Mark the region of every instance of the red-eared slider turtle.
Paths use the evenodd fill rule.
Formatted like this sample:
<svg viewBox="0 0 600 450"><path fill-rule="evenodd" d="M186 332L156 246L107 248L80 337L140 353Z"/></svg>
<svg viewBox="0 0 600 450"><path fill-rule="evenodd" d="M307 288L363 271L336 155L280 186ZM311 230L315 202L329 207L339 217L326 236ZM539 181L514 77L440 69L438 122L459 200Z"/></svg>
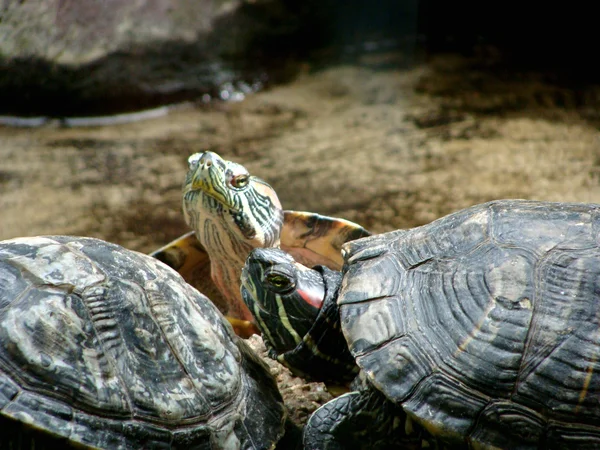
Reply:
<svg viewBox="0 0 600 450"><path fill-rule="evenodd" d="M354 360L361 373L352 391L322 406L310 418L304 433L304 448L420 448L420 442L452 448L491 449L598 449L600 440L600 205L569 204L506 200L474 206L412 230L400 230L347 243L343 248L345 264L342 274L321 267L311 270L301 267L279 249L257 249L250 254L243 275L243 294L274 357L299 373L317 379L350 379L354 373L349 363Z"/></svg>
<svg viewBox="0 0 600 450"><path fill-rule="evenodd" d="M283 211L274 189L260 178L250 175L242 165L223 159L211 152L193 154L188 160L189 168L183 188L183 208L186 221L193 231L151 254L176 270L191 284L210 297L224 314L231 318L237 333L245 337L255 332L251 324L252 316L241 298L239 281L242 268L249 252L256 247L281 247L293 255L296 260L308 265L323 264L338 271L342 265L341 246L346 241L367 236L368 232L358 225L348 221L307 212Z"/></svg>
<svg viewBox="0 0 600 450"><path fill-rule="evenodd" d="M126 449L272 449L283 434L285 415L281 397L267 368L237 336L214 305L183 280L178 274L155 259L97 239L52 236L16 239L0 242L0 448L54 449L77 444L79 448Z"/></svg>

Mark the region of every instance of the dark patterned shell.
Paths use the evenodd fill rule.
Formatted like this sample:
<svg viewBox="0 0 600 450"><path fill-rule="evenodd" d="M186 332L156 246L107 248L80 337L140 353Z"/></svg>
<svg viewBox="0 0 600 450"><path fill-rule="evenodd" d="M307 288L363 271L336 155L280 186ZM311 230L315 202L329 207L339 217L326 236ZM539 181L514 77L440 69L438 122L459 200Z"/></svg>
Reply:
<svg viewBox="0 0 600 450"><path fill-rule="evenodd" d="M178 274L153 258L96 239L64 237L17 238L0 243L0 418L4 427L12 421L30 424L39 430L93 447L116 449L132 448L271 448L283 432L284 411L278 391L266 368L237 337L211 302L184 282Z"/></svg>
<svg viewBox="0 0 600 450"><path fill-rule="evenodd" d="M470 208L418 228L380 235L345 245L347 268L339 300L342 324L351 351L374 385L390 399L403 405L404 409L433 434L453 444L503 448L600 448L600 205L546 203L522 201L498 201Z"/></svg>

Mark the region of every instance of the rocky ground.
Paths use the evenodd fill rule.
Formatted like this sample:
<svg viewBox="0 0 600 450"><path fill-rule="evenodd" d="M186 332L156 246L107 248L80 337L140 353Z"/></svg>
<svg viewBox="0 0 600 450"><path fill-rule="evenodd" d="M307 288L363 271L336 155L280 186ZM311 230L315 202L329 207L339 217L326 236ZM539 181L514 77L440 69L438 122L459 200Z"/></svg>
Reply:
<svg viewBox="0 0 600 450"><path fill-rule="evenodd" d="M190 107L150 121L100 128L62 128L51 125L35 129L0 128L0 239L37 234L73 234L99 237L148 253L187 230L180 211L180 187L185 173L187 156L196 151L210 149L246 165L251 172L269 181L276 189L285 208L307 210L345 217L377 232L423 224L457 209L492 199L513 198L600 203L600 87L589 86L569 87L551 83L541 74L475 67L466 60L450 56L436 58L431 64L406 71L374 69L371 63L303 73L295 82L253 95L240 103L216 104ZM293 416L301 423L313 408L328 398L321 385L305 385L274 365Z"/></svg>

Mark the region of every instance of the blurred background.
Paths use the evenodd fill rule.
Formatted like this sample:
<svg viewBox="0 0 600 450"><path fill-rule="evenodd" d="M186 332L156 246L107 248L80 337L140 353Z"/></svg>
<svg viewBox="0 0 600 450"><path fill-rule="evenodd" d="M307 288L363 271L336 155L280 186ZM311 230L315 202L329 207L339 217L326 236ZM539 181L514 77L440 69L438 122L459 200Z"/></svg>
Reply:
<svg viewBox="0 0 600 450"><path fill-rule="evenodd" d="M188 230L181 213L180 189L191 153L208 149L239 162L274 186L285 208L314 211L351 219L376 232L419 225L470 205L502 197L600 203L600 80L597 65L598 34L592 21L597 15L576 2L554 6L515 2L445 2L437 0L212 0L85 1L81 0L0 0L0 239L37 234L70 234L100 237L140 251L151 251Z"/></svg>

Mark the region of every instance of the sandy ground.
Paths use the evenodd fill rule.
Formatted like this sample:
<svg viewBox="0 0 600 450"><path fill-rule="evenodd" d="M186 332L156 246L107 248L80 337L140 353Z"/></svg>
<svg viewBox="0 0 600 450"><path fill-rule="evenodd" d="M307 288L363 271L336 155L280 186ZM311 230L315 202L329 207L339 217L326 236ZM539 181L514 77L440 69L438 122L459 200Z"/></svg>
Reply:
<svg viewBox="0 0 600 450"><path fill-rule="evenodd" d="M419 225L466 206L497 198L523 198L559 201L600 202L600 88L569 89L544 82L541 75L474 69L467 61L451 57L439 57L428 66L405 71L376 71L364 65L342 67L302 75L296 82L251 96L243 102L186 109L152 121L110 127L69 129L50 126L36 129L0 128L0 239L37 234L73 234L100 237L147 253L188 230L180 213L180 186L184 177L188 155L207 148L242 163L275 187L286 209L309 210L354 220L375 232ZM275 367L293 416L301 423L314 407L328 398L321 386L306 386Z"/></svg>

